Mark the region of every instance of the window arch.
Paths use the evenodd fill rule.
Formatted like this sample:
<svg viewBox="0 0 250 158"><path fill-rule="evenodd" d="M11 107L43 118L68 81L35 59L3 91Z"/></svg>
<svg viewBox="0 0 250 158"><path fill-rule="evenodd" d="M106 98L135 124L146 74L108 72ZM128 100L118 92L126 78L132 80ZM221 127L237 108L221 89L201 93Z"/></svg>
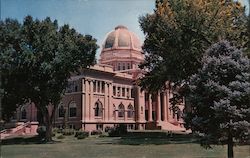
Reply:
<svg viewBox="0 0 250 158"><path fill-rule="evenodd" d="M21 110L21 119L27 119L27 112L24 104L23 107L22 105L20 112Z"/></svg>
<svg viewBox="0 0 250 158"><path fill-rule="evenodd" d="M125 111L124 105L121 103L118 107L118 117L124 117Z"/></svg>
<svg viewBox="0 0 250 158"><path fill-rule="evenodd" d="M127 117L129 118L133 118L134 114L134 109L132 105L130 103L128 106Z"/></svg>
<svg viewBox="0 0 250 158"><path fill-rule="evenodd" d="M77 115L77 106L75 102L73 101L72 100L69 104L69 117L76 117Z"/></svg>
<svg viewBox="0 0 250 158"><path fill-rule="evenodd" d="M98 100L95 104L95 109L94 107L95 115L95 116L102 117L103 113L103 107L102 103Z"/></svg>
<svg viewBox="0 0 250 158"><path fill-rule="evenodd" d="M62 103L59 105L58 112L58 117L64 117L65 111L65 110Z"/></svg>

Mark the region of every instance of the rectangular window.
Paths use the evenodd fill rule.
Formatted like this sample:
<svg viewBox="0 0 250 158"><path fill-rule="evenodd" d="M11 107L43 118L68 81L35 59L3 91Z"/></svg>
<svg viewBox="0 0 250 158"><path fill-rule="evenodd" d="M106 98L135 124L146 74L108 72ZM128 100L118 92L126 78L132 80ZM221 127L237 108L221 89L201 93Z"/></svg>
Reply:
<svg viewBox="0 0 250 158"><path fill-rule="evenodd" d="M113 96L116 96L116 86L113 86Z"/></svg>
<svg viewBox="0 0 250 158"><path fill-rule="evenodd" d="M125 97L125 88L122 88L122 96Z"/></svg>
<svg viewBox="0 0 250 158"><path fill-rule="evenodd" d="M118 63L118 71L121 70L121 65L122 64Z"/></svg>
<svg viewBox="0 0 250 158"><path fill-rule="evenodd" d="M101 92L104 93L105 91L105 82L102 82Z"/></svg>
<svg viewBox="0 0 250 158"><path fill-rule="evenodd" d="M97 91L99 94L100 90L100 81L97 81Z"/></svg>
<svg viewBox="0 0 250 158"><path fill-rule="evenodd" d="M118 97L120 97L120 93L121 89L122 88L118 87L117 94Z"/></svg>
<svg viewBox="0 0 250 158"><path fill-rule="evenodd" d="M129 96L130 92L129 93L129 88L127 88L127 98L131 97Z"/></svg>
<svg viewBox="0 0 250 158"><path fill-rule="evenodd" d="M96 81L93 81L93 92L96 92Z"/></svg>
<svg viewBox="0 0 250 158"><path fill-rule="evenodd" d="M125 63L123 63L123 70L127 69L126 68Z"/></svg>
<svg viewBox="0 0 250 158"><path fill-rule="evenodd" d="M130 63L127 63L127 68L130 69Z"/></svg>

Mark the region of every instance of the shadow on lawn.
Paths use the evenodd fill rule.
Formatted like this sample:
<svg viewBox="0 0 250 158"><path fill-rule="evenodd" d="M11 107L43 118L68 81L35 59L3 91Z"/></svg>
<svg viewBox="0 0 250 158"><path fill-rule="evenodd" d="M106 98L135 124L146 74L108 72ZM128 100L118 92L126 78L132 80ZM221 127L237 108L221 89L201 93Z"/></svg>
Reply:
<svg viewBox="0 0 250 158"><path fill-rule="evenodd" d="M186 136L180 135L175 136L161 137L145 137L131 136L115 137L111 140L104 140L95 144L109 144L128 145L156 145L173 144L188 144L192 143L192 144L196 143L199 144L199 138L195 137L191 135L184 135Z"/></svg>
<svg viewBox="0 0 250 158"><path fill-rule="evenodd" d="M56 141L48 142L41 140L41 138L37 136L32 136L34 137L18 137L10 138L2 140L1 141L1 145L15 145L20 144L24 145L33 144L53 144L62 142L60 141Z"/></svg>

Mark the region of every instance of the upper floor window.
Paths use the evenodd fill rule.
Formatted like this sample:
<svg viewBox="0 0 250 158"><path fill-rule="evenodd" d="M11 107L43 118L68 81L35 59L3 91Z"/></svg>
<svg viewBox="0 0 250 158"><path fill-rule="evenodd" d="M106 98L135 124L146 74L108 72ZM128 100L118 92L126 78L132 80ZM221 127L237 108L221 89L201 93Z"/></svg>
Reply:
<svg viewBox="0 0 250 158"><path fill-rule="evenodd" d="M118 87L117 92L117 96L120 97L121 91L120 93L121 89L122 88Z"/></svg>
<svg viewBox="0 0 250 158"><path fill-rule="evenodd" d="M97 89L96 85L96 81L93 81L93 92L96 92L96 87Z"/></svg>
<svg viewBox="0 0 250 158"><path fill-rule="evenodd" d="M121 70L121 63L118 63L118 70Z"/></svg>
<svg viewBox="0 0 250 158"><path fill-rule="evenodd" d="M116 96L116 86L113 86L113 96Z"/></svg>
<svg viewBox="0 0 250 158"><path fill-rule="evenodd" d="M77 115L77 106L75 102L73 100L71 103L70 101L69 108L69 117L76 117Z"/></svg>
<svg viewBox="0 0 250 158"><path fill-rule="evenodd" d="M124 62L123 64L123 70L127 69L126 68L126 66Z"/></svg>
<svg viewBox="0 0 250 158"><path fill-rule="evenodd" d="M130 63L127 63L127 68L130 69Z"/></svg>
<svg viewBox="0 0 250 158"><path fill-rule="evenodd" d="M125 88L122 88L122 96L125 97Z"/></svg>
<svg viewBox="0 0 250 158"><path fill-rule="evenodd" d="M66 93L70 93L79 91L78 82L76 81L69 81L66 89Z"/></svg>
<svg viewBox="0 0 250 158"><path fill-rule="evenodd" d="M94 107L95 115L95 116L102 117L103 113L103 107L102 103L98 100L95 104L95 109Z"/></svg>

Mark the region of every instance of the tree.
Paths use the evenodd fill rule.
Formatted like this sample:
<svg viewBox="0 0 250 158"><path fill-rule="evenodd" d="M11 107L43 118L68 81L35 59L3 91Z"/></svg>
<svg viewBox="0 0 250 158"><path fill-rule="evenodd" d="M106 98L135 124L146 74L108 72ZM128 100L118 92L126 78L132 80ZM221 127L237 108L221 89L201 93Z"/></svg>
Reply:
<svg viewBox="0 0 250 158"><path fill-rule="evenodd" d="M222 41L213 45L207 50L205 55L202 60L202 67L197 74L192 76L190 80L189 87L190 92L186 99L190 106L191 110L186 115L185 119L187 128L191 128L193 132L196 132L203 136L202 145L208 147L212 144L228 144L228 157L233 158L233 146L244 141L249 140L250 128L250 60L246 57L244 57L242 51L230 45L229 42Z"/></svg>
<svg viewBox="0 0 250 158"><path fill-rule="evenodd" d="M49 17L41 21L28 16L24 20L23 24L19 24L16 20L7 19L0 24L1 37L0 42L1 56L0 60L2 77L4 81L3 86L5 92L4 96L9 102L8 95L17 95L18 99L12 105L5 105L9 107L12 106L16 107L16 102L20 103L24 101L33 102L41 113L43 117L43 121L46 126L46 140L51 142L52 134L52 123L56 110L67 85L68 80L72 74L80 72L82 68L85 68L95 63L95 54L98 47L96 44L96 40L89 35L84 36L74 30L67 25L60 27L58 27L57 21L51 21ZM16 80L17 86L22 86L26 89L21 93L15 91L11 91L11 89L16 89L16 84L12 85L12 80ZM6 86L10 84L10 88Z"/></svg>
<svg viewBox="0 0 250 158"><path fill-rule="evenodd" d="M226 39L232 42L238 48L246 45L247 40L246 29L247 21L243 6L238 2L231 0L164 0L156 0L156 8L153 14L148 14L144 16L140 17L139 21L142 29L146 37L143 48L146 57L144 63L140 66L148 71L140 82L140 85L148 89L157 90L165 86L165 82L169 81L175 85L179 86L185 84L188 79L191 75L196 73L201 66L201 59L206 49L212 44L222 39Z"/></svg>

